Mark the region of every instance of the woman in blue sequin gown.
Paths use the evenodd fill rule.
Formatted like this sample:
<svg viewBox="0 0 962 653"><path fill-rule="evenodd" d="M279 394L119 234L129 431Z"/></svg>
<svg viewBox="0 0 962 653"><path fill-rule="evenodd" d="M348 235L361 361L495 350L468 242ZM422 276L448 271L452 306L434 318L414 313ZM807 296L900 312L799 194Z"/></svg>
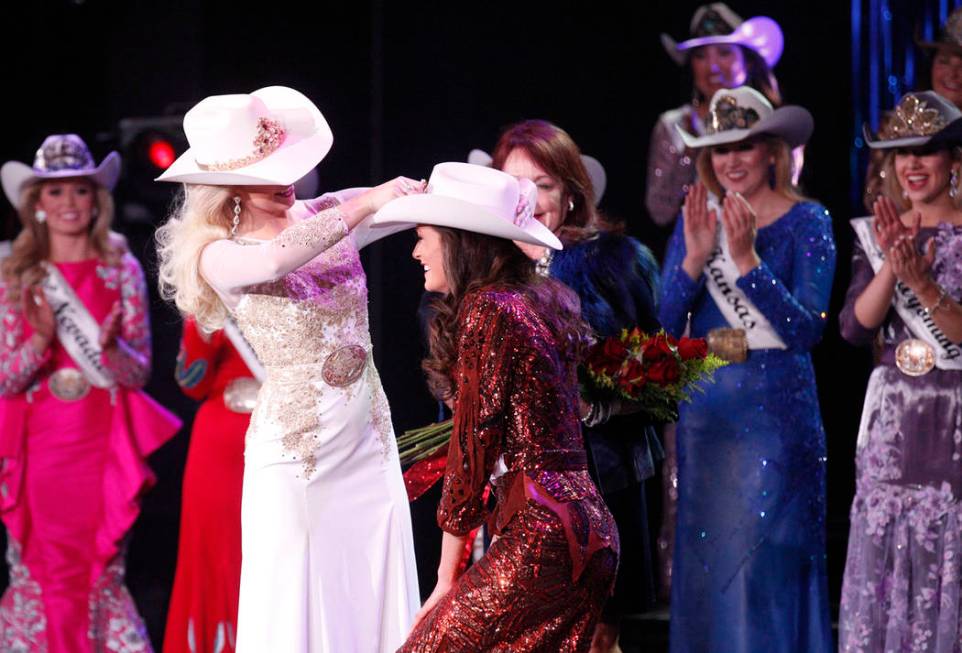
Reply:
<svg viewBox="0 0 962 653"><path fill-rule="evenodd" d="M710 295L702 270L723 231L739 274L735 285L766 318L786 348L750 349L744 362L734 362L716 373L715 381L682 406L678 428L679 495L671 603L671 652L816 653L831 650L824 539L825 493L825 442L810 351L819 340L825 324L835 261L830 215L822 205L802 199L790 185L789 147L805 141L811 130L811 116L798 107L773 112L761 96L737 90L716 93L733 98L728 111L717 115L715 132L698 140L700 182L689 195L669 245L664 266L659 318L666 330L679 337L689 325L692 337L707 337L712 330L731 326ZM707 189L723 199L713 213L707 209Z"/></svg>

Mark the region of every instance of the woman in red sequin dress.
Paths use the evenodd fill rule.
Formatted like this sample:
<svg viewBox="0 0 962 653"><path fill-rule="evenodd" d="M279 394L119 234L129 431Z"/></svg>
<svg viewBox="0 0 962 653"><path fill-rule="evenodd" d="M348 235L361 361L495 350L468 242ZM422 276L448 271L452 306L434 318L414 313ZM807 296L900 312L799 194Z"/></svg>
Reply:
<svg viewBox="0 0 962 653"><path fill-rule="evenodd" d="M418 242L413 255L425 268L425 290L443 293L431 326L431 352L424 364L433 391L441 398L454 400L454 424L438 520L444 532L437 586L417 616L414 629L400 652L413 653L440 651L588 651L595 626L614 582L618 551L617 528L588 474L579 420L576 364L588 327L581 321L577 297L558 282L537 277L533 264L510 239L559 248L558 239L532 217L537 193L533 184L492 169L457 162L436 165L427 194L393 200L374 217L375 224L418 223ZM462 573L459 564L467 534L489 517L484 494L492 475L496 505L489 519L496 539L481 560Z"/></svg>

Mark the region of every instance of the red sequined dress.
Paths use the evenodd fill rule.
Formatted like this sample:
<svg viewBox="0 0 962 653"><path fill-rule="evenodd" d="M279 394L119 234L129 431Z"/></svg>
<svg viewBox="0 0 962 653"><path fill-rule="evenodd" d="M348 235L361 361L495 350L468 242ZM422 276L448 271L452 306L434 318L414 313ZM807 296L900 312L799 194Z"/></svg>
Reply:
<svg viewBox="0 0 962 653"><path fill-rule="evenodd" d="M488 288L468 295L462 304L455 385L455 421L438 515L440 528L455 534L466 535L489 517L482 498L490 477L501 471L493 483L497 502L490 520L497 538L479 562L469 568L431 613L415 629L400 651L422 653L430 651L542 651L563 652L588 651L594 628L614 584L619 541L614 521L589 476L577 410L576 362L562 358L556 336L521 292Z"/></svg>

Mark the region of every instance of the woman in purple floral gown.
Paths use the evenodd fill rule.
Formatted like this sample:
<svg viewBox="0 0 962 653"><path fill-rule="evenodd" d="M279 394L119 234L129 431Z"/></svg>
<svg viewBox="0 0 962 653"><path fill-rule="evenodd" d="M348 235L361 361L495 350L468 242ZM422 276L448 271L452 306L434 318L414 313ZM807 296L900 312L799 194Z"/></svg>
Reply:
<svg viewBox="0 0 962 653"><path fill-rule="evenodd" d="M906 95L871 147L885 150L883 194L874 204L874 218L852 220L858 237L853 258L853 275L840 320L843 337L855 344L879 343L881 355L869 381L858 438L856 495L851 510L851 528L839 619L840 652L864 653L899 651L955 653L962 651L960 616L962 539L962 305L962 216L959 180L962 112L933 91Z"/></svg>

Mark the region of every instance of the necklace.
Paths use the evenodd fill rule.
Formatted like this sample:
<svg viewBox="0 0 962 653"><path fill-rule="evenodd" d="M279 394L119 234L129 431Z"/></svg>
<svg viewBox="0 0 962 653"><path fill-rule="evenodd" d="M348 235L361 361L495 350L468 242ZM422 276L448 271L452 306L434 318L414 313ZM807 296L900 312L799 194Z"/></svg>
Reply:
<svg viewBox="0 0 962 653"><path fill-rule="evenodd" d="M536 273L541 276L546 277L550 277L550 268L554 253L551 248L545 248L545 253L536 262Z"/></svg>

